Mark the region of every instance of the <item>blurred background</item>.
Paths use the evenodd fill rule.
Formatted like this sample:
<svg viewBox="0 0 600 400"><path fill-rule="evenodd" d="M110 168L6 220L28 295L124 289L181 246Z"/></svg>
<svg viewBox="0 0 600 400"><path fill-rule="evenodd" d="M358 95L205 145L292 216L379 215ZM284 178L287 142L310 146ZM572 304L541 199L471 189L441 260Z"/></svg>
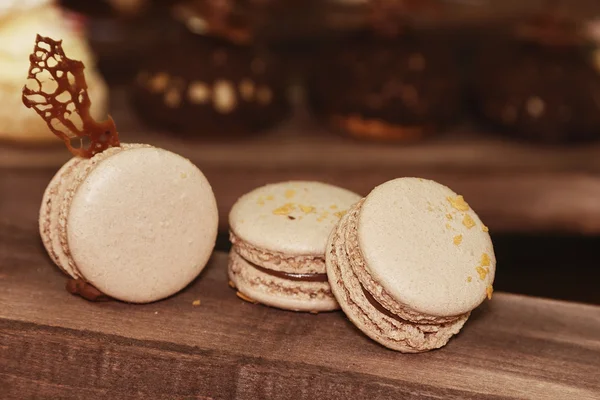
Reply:
<svg viewBox="0 0 600 400"><path fill-rule="evenodd" d="M597 0L559 1L525 0L95 0L1 0L0 7L0 187L3 191L20 184L38 187L39 198L23 200L38 204L49 180L70 155L38 116L20 102L36 32L62 40L68 57L84 61L94 115L101 119L110 114L115 120L123 142L145 142L168 149L192 159L211 181L219 204L221 233L217 248L228 250L227 213L237 197L264 183L295 179L319 180L346 187L364 195L381 182L401 176L417 176L436 180L463 194L491 230L499 266L495 286L499 290L600 304L600 217L600 4Z"/></svg>

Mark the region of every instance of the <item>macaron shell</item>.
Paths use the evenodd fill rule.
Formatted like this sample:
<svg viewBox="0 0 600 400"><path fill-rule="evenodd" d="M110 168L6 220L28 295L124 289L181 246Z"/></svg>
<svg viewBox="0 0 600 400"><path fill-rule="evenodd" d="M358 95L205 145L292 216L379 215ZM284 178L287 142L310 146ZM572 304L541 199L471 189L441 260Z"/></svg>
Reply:
<svg viewBox="0 0 600 400"><path fill-rule="evenodd" d="M55 241L57 238L60 244L59 248L61 252L66 258L65 260L69 270L73 271L74 275L81 277L77 264L72 258L68 240L67 229L67 223L72 201L80 186L97 164L109 157L122 151L130 146L139 146L137 145L124 145L122 146L109 148L102 152L97 154L90 159L85 159L79 166L79 168L75 169L69 175L69 179L65 181L65 191L58 208L58 233L54 238Z"/></svg>
<svg viewBox="0 0 600 400"><path fill-rule="evenodd" d="M362 286L350 265L351 261L347 256L348 216L344 216L329 238L326 261L327 271L331 289L347 317L364 333L372 339L391 349L407 353L423 352L444 346L452 336L458 333L468 318L468 313L461 316L451 322L442 324L416 324L404 321L400 318L393 318L383 313L374 306L366 297Z"/></svg>
<svg viewBox="0 0 600 400"><path fill-rule="evenodd" d="M73 277L78 277L69 265L69 258L64 252L61 245L59 237L59 212L62 201L73 175L77 173L79 167L88 160L80 158L74 157L62 166L52 179L46 189L44 193L40 210L39 223L40 235L45 248L53 262L64 272Z"/></svg>
<svg viewBox="0 0 600 400"><path fill-rule="evenodd" d="M188 160L176 154L158 148L138 147L123 150L105 158L95 166L79 184L73 196L68 212L66 230L71 257L86 280L104 293L119 300L137 303L151 302L170 296L185 287L199 274L206 264L213 250L217 234L218 216L215 198L209 183L203 174Z"/></svg>
<svg viewBox="0 0 600 400"><path fill-rule="evenodd" d="M339 305L335 299L327 282L301 282L288 280L265 273L255 268L240 256L234 248L230 253L228 272L230 279L238 290L248 297L262 304L293 311L330 311L339 309Z"/></svg>
<svg viewBox="0 0 600 400"><path fill-rule="evenodd" d="M353 206L349 211L345 217L343 230L344 234L344 246L347 258L353 273L356 277L362 286L381 306L403 319L418 324L443 324L456 320L456 316L434 316L417 312L404 304L399 303L389 295L385 289L371 277L367 268L358 243L357 228L357 222L364 199Z"/></svg>
<svg viewBox="0 0 600 400"><path fill-rule="evenodd" d="M290 181L263 186L252 191L241 197L234 205L229 216L230 227L236 236L253 246L272 252L277 252L289 255L308 255L323 256L329 234L341 216L351 205L360 200L360 196L345 189L319 182L299 181Z"/></svg>
<svg viewBox="0 0 600 400"><path fill-rule="evenodd" d="M466 313L478 306L486 298L486 292L493 282L496 262L491 239L479 217L450 189L433 181L415 178L401 178L384 183L377 187L366 197L358 218L358 240L369 274L394 299L416 311L434 316L454 316Z"/></svg>

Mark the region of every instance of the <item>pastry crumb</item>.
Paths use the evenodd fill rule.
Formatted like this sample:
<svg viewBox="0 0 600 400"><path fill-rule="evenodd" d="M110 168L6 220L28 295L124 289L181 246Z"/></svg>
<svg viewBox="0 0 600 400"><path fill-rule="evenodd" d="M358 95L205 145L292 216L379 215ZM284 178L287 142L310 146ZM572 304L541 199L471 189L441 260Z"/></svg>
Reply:
<svg viewBox="0 0 600 400"><path fill-rule="evenodd" d="M455 235L453 239L453 243L458 246L459 245L461 244L463 237L462 235Z"/></svg>
<svg viewBox="0 0 600 400"><path fill-rule="evenodd" d="M192 303L193 306L200 306L201 304L201 300L197 299L198 300L194 300Z"/></svg>
<svg viewBox="0 0 600 400"><path fill-rule="evenodd" d="M234 288L236 288L234 282L230 280L228 282L229 287Z"/></svg>
<svg viewBox="0 0 600 400"><path fill-rule="evenodd" d="M254 303L252 304L256 304L259 303L255 300L247 296L241 292L239 291L237 291L236 294L239 298L247 302Z"/></svg>
<svg viewBox="0 0 600 400"><path fill-rule="evenodd" d="M492 285L488 285L486 288L486 292L488 300L491 300L492 298L493 291L493 287Z"/></svg>
<svg viewBox="0 0 600 400"><path fill-rule="evenodd" d="M447 197L447 199L450 203L452 207L460 211L466 211L470 208L468 204L464 199L462 195L459 195L454 198L450 197Z"/></svg>
<svg viewBox="0 0 600 400"><path fill-rule="evenodd" d="M462 222L464 226L468 228L469 229L473 228L475 226L475 222L474 221L470 215L466 214L464 217Z"/></svg>
<svg viewBox="0 0 600 400"><path fill-rule="evenodd" d="M489 228L485 225L482 225L482 228L483 232L489 232Z"/></svg>
<svg viewBox="0 0 600 400"><path fill-rule="evenodd" d="M315 310L311 311L310 310L310 314L316 315L320 313L317 311L313 311Z"/></svg>

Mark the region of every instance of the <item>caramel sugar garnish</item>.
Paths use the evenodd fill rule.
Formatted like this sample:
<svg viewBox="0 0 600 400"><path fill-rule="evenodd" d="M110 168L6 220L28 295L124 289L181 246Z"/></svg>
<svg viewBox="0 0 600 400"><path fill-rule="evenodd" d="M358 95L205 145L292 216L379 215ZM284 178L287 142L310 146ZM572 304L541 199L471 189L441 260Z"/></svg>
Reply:
<svg viewBox="0 0 600 400"><path fill-rule="evenodd" d="M472 277L470 276L467 277L467 282L471 282L472 281Z"/></svg>
<svg viewBox="0 0 600 400"><path fill-rule="evenodd" d="M466 214L464 217L462 222L464 226L470 229L475 226L475 222L474 221L470 215Z"/></svg>
<svg viewBox="0 0 600 400"><path fill-rule="evenodd" d="M492 285L488 285L486 288L486 292L488 300L491 300L492 298L493 291L493 287Z"/></svg>
<svg viewBox="0 0 600 400"><path fill-rule="evenodd" d="M334 215L339 219L341 219L347 212L347 210L343 210L341 211L335 212Z"/></svg>
<svg viewBox="0 0 600 400"><path fill-rule="evenodd" d="M489 228L485 225L482 225L482 228L483 232L489 232Z"/></svg>
<svg viewBox="0 0 600 400"><path fill-rule="evenodd" d="M459 245L461 244L463 237L462 235L455 235L453 239L453 243L458 246Z"/></svg>
<svg viewBox="0 0 600 400"><path fill-rule="evenodd" d="M447 212L446 217L448 220L452 220L453 218L452 214L448 213Z"/></svg>
<svg viewBox="0 0 600 400"><path fill-rule="evenodd" d="M483 280L485 279L489 271L487 268L483 268L482 266L478 266L475 268L481 280Z"/></svg>
<svg viewBox="0 0 600 400"><path fill-rule="evenodd" d="M273 214L278 215L287 215L291 213L291 212L295 210L295 207L293 203L287 203L282 206L273 210Z"/></svg>
<svg viewBox="0 0 600 400"><path fill-rule="evenodd" d="M64 142L67 148L73 155L86 158L90 158L108 148L121 146L115 124L110 115L106 121L98 122L93 119L90 112L91 102L84 73L84 64L80 61L67 58L62 47L62 41L56 41L50 38L37 35L34 49L30 57L30 66L28 74L28 83L35 83L35 88L23 87L22 100L25 106L34 109L44 120L52 132ZM54 91L48 93L43 90L43 83L47 75L58 86ZM72 139L78 139L80 146L76 148L72 143ZM81 129L75 124L79 119L81 123ZM84 144L84 138L90 143ZM68 97L65 102L64 96Z"/></svg>
<svg viewBox="0 0 600 400"><path fill-rule="evenodd" d="M316 208L312 206L300 205L299 206L300 210L306 214L315 212Z"/></svg>
<svg viewBox="0 0 600 400"><path fill-rule="evenodd" d="M489 256L487 253L483 253L481 259L481 266L489 266L491 265L491 261Z"/></svg>
<svg viewBox="0 0 600 400"><path fill-rule="evenodd" d="M450 197L451 196L447 197L447 199L450 203L452 207L460 211L466 211L470 208L468 204L464 199L462 195L459 195L454 198Z"/></svg>

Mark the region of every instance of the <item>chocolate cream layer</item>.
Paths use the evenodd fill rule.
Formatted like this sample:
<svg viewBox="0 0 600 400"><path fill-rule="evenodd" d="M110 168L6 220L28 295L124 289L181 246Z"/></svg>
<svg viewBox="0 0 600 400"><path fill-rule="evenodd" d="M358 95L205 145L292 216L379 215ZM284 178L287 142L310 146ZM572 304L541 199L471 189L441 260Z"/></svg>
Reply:
<svg viewBox="0 0 600 400"><path fill-rule="evenodd" d="M239 249L236 248L232 251L236 251L244 261L253 268L261 272L275 277L292 281L303 282L327 282L327 273L310 273L288 272L266 268L259 265L249 260L241 254L240 255Z"/></svg>

